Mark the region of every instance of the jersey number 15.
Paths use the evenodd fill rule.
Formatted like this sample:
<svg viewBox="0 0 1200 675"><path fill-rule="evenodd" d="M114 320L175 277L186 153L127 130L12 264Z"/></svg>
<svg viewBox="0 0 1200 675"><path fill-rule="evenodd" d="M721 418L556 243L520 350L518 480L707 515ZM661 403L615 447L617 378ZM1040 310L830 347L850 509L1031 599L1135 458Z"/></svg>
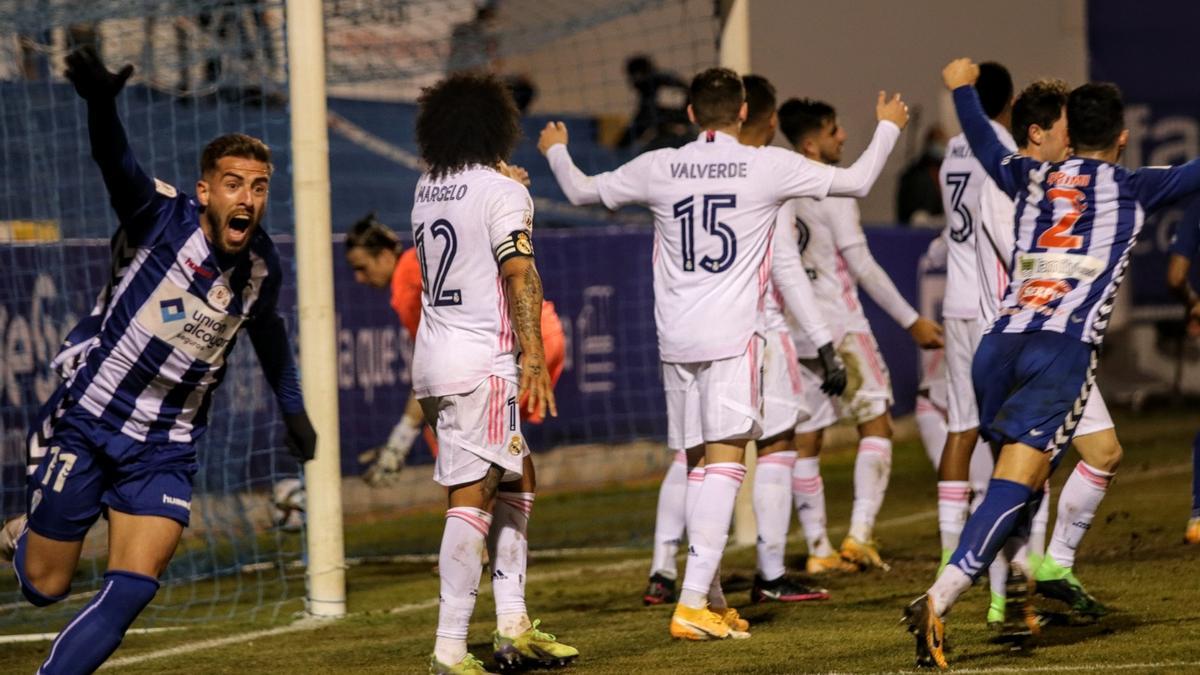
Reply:
<svg viewBox="0 0 1200 675"><path fill-rule="evenodd" d="M699 266L711 273L720 273L729 268L736 259L737 249L736 235L730 227L718 220L718 210L736 207L737 202L736 195L728 194L702 195L702 227L704 232L719 239L721 244L721 255L715 258L706 254L699 262ZM673 213L681 228L682 261L684 271L691 272L696 270L695 249L695 217L694 213L695 199L692 195L674 204Z"/></svg>

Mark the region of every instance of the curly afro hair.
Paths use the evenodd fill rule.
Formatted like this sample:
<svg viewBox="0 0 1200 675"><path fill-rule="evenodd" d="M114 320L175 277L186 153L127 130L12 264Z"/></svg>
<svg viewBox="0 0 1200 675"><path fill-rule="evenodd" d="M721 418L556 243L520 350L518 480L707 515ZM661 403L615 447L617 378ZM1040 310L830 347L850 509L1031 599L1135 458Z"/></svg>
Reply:
<svg viewBox="0 0 1200 675"><path fill-rule="evenodd" d="M419 110L416 121L416 133L419 150L431 176L437 179L476 164L492 166L509 158L521 135L518 110L507 87L491 74L469 72L450 76L423 90L418 100Z"/></svg>

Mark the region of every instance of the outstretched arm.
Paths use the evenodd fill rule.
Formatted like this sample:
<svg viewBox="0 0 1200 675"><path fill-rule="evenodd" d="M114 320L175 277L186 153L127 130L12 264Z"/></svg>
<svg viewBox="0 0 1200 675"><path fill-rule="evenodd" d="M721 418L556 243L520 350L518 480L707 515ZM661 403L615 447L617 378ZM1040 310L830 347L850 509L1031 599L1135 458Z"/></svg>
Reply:
<svg viewBox="0 0 1200 675"><path fill-rule="evenodd" d="M557 182L570 202L577 206L601 203L601 195L594 179L580 171L574 163L567 149L568 133L565 124L561 122L548 122L539 137L538 148L547 158Z"/></svg>
<svg viewBox="0 0 1200 675"><path fill-rule="evenodd" d="M546 365L541 329L541 313L544 296L540 277L536 269L532 255L521 255L508 258L499 264L509 308L511 323L521 348L520 396L528 395L528 411L544 418L547 408L552 416L557 416L557 408L549 370Z"/></svg>
<svg viewBox="0 0 1200 675"><path fill-rule="evenodd" d="M870 191L881 172L902 130L908 122L908 108L897 92L889 100L884 91L878 93L877 108L877 118L879 122L869 145L854 164L845 169L839 168L835 169L829 191L829 195L857 197L865 197Z"/></svg>
<svg viewBox="0 0 1200 675"><path fill-rule="evenodd" d="M78 94L87 101L89 137L93 159L99 167L113 207L123 224L130 227L130 238L134 241L140 240L142 234L132 221L137 214L154 199L156 188L155 181L143 171L133 154L117 112L115 99L133 72L133 65L127 65L116 73L109 72L92 47L82 47L68 55L66 77L73 83Z"/></svg>
<svg viewBox="0 0 1200 675"><path fill-rule="evenodd" d="M943 70L944 85L952 92L958 117L973 154L997 185L1011 198L1015 198L1022 185L1017 177L1020 173L1020 165L1031 160L1018 158L1014 161L1004 161L1013 154L998 138L984 111L974 84L979 74L979 67L967 58L960 58L949 63Z"/></svg>

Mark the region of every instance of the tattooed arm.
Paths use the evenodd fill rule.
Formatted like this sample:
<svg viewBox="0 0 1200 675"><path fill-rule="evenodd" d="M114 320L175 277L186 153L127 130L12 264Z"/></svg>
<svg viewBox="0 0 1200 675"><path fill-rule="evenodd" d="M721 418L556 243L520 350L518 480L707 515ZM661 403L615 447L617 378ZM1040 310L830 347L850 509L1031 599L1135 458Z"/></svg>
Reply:
<svg viewBox="0 0 1200 675"><path fill-rule="evenodd" d="M504 281L512 325L521 349L520 395L528 398L527 408L529 412L544 416L548 407L552 417L558 415L550 375L545 362L544 347L541 332L541 315L543 300L543 287L532 256L519 256L506 259L499 268Z"/></svg>

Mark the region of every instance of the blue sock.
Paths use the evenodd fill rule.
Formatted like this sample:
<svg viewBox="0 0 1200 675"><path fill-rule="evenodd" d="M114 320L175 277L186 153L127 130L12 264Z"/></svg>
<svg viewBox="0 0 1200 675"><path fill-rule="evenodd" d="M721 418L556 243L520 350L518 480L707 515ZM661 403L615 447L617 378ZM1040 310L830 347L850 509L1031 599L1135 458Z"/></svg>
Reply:
<svg viewBox="0 0 1200 675"><path fill-rule="evenodd" d="M1198 433L1193 441L1192 450L1193 470L1192 493L1192 512L1191 516L1194 518L1200 518L1200 433Z"/></svg>
<svg viewBox="0 0 1200 675"><path fill-rule="evenodd" d="M74 673L92 673L119 647L125 633L138 615L151 602L159 587L159 582L154 578L126 571L108 571L104 577L105 583L97 594L59 634L51 646L49 654L38 671L38 675L48 675Z"/></svg>
<svg viewBox="0 0 1200 675"><path fill-rule="evenodd" d="M15 545L13 563L13 569L23 595L27 601L37 607L45 607L65 599L69 593L69 589L61 595L55 596L49 596L42 593L29 582L25 570L25 554L28 531L27 526L16 540Z"/></svg>
<svg viewBox="0 0 1200 675"><path fill-rule="evenodd" d="M948 563L957 567L974 581L988 567L1011 533L1025 515L1027 505L1033 493L1029 487L1012 481L992 478L989 483L985 499L966 522L958 546Z"/></svg>

